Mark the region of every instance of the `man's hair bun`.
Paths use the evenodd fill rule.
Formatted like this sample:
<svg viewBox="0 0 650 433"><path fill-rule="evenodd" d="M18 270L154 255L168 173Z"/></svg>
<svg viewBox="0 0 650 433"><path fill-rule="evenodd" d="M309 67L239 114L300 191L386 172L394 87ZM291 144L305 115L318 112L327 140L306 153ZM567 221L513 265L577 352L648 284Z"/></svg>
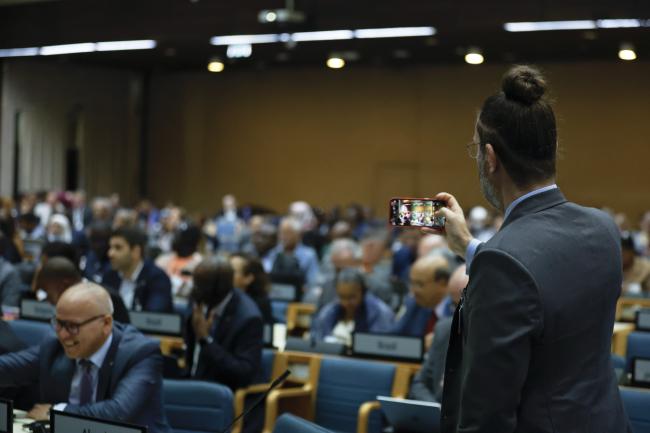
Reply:
<svg viewBox="0 0 650 433"><path fill-rule="evenodd" d="M546 90L547 85L546 81L540 72L536 69L529 66L520 65L512 68L504 75L502 82L502 89L507 99L527 105L532 105L542 98Z"/></svg>

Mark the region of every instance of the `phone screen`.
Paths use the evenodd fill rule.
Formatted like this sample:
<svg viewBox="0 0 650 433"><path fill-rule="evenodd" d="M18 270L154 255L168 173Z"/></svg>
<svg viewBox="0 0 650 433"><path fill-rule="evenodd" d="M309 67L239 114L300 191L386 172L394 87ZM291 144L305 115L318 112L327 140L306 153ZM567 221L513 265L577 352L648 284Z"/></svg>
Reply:
<svg viewBox="0 0 650 433"><path fill-rule="evenodd" d="M445 220L444 216L434 216L434 212L444 206L445 202L424 198L394 198L390 200L389 213L389 221L391 225L403 227L421 227L442 228L445 224Z"/></svg>

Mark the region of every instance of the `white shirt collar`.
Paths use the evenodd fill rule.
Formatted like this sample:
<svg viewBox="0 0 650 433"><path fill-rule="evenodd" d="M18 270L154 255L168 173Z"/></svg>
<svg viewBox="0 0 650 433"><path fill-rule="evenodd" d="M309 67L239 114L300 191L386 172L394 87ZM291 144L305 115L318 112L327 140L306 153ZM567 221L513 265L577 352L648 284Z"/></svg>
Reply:
<svg viewBox="0 0 650 433"><path fill-rule="evenodd" d="M143 268L144 263L143 259L142 261L141 259L139 263L130 277L126 277L123 273L120 273L120 275L123 280L127 280L134 283L138 280L137 279Z"/></svg>

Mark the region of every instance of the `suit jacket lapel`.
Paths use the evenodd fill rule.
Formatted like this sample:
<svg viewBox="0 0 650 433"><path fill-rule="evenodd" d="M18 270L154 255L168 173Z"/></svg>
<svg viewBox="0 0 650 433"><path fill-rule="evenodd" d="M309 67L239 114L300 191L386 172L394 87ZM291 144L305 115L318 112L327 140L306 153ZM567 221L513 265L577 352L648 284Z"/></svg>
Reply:
<svg viewBox="0 0 650 433"><path fill-rule="evenodd" d="M68 402L70 391L72 378L75 372L76 364L74 360L69 358L61 351L54 361L50 374L52 382L47 384L46 395L51 393L51 398L47 398L46 401L63 402Z"/></svg>
<svg viewBox="0 0 650 433"><path fill-rule="evenodd" d="M111 373L113 372L115 360L119 343L121 338L121 334L114 326L113 331L113 340L102 365L99 370L98 381L96 396L96 400L99 401L107 399L108 397L109 386L111 381Z"/></svg>
<svg viewBox="0 0 650 433"><path fill-rule="evenodd" d="M567 202L567 201L558 187L553 189L537 194L524 200L516 205L503 223L502 228L506 226L524 215L535 213L558 205Z"/></svg>
<svg viewBox="0 0 650 433"><path fill-rule="evenodd" d="M230 331L239 300L239 296L236 288L233 292L233 297L227 305L222 316L219 318L219 322L215 328L215 335L212 337L220 343L223 343L226 338L230 335Z"/></svg>

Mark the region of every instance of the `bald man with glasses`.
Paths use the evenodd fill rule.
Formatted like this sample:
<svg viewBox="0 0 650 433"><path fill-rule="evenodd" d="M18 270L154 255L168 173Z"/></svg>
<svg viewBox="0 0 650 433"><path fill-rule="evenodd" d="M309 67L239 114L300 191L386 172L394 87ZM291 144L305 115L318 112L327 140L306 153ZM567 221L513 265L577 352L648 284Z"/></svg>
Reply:
<svg viewBox="0 0 650 433"><path fill-rule="evenodd" d="M28 414L33 419L47 419L50 408L76 414L111 420L118 420L147 426L150 433L171 433L162 406L162 357L157 343L146 338L132 326L114 322L112 318L113 306L108 291L93 283L80 283L66 290L61 296L56 306L56 314L51 321L57 337L47 337L40 345L18 352L0 356L0 387L24 386L37 383L40 391L39 402Z"/></svg>

